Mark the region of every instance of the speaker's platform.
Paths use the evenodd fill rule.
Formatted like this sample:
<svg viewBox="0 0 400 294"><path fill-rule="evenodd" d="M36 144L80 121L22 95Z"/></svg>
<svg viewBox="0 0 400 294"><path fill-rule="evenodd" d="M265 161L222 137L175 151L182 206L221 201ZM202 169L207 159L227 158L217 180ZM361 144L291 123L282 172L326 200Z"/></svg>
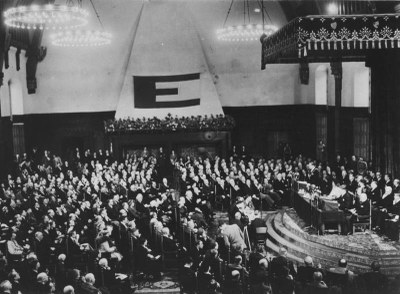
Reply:
<svg viewBox="0 0 400 294"><path fill-rule="evenodd" d="M346 259L349 265L349 269L359 274L370 270L371 261L380 261L382 272L390 276L395 276L400 274L400 243L388 240L387 238L379 236L375 233L371 231L345 236L336 234L330 235L316 235L314 230L309 230L293 209L284 209L273 213L268 213L266 217L269 235L267 241L268 248L275 252L279 252L279 248L282 244L288 248L288 254L289 258L296 262L302 263L304 258L309 255L313 258L315 264L320 263L324 268L328 268L337 266L338 260L342 258Z"/></svg>

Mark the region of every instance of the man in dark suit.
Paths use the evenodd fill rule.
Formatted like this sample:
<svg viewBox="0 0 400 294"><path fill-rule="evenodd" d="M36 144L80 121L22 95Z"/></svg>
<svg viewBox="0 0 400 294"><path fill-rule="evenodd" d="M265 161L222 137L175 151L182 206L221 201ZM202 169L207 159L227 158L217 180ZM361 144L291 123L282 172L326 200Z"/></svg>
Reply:
<svg viewBox="0 0 400 294"><path fill-rule="evenodd" d="M313 184L319 187L320 185L320 176L319 171L316 167L314 163L310 163L309 167L310 171L310 176L309 180L310 184Z"/></svg>
<svg viewBox="0 0 400 294"><path fill-rule="evenodd" d="M391 186L393 188L392 178L391 174L388 174L388 173L384 175L385 186Z"/></svg>
<svg viewBox="0 0 400 294"><path fill-rule="evenodd" d="M187 209L187 212L194 212L196 206L195 202L193 198L193 192L191 190L187 190L185 194L185 205Z"/></svg>
<svg viewBox="0 0 400 294"><path fill-rule="evenodd" d="M304 265L298 267L297 274L297 289L305 289L307 285L313 281L313 278L314 272L322 272L321 270L315 267L314 266L312 258L308 255L304 260Z"/></svg>
<svg viewBox="0 0 400 294"><path fill-rule="evenodd" d="M287 249L282 246L279 250L279 256L274 258L271 262L271 268L270 266L271 274L271 284L273 293L292 293L294 289L294 280L296 275L296 271L293 264L287 257Z"/></svg>
<svg viewBox="0 0 400 294"><path fill-rule="evenodd" d="M338 199L339 206L339 210L340 209L344 211L350 210L350 209L354 208L354 196L352 193L348 192L345 193L345 194Z"/></svg>
<svg viewBox="0 0 400 294"><path fill-rule="evenodd" d="M398 179L394 179L393 182L393 192L394 194L399 193L400 193L400 180Z"/></svg>
<svg viewBox="0 0 400 294"><path fill-rule="evenodd" d="M357 220L358 219L362 219L369 218L370 210L370 203L369 203L367 195L363 193L359 196L359 200L358 202L353 209L349 209L345 216L346 220L346 225L344 229L344 233L352 233L353 229L353 222Z"/></svg>
<svg viewBox="0 0 400 294"><path fill-rule="evenodd" d="M381 197L381 192L376 181L372 181L371 184L371 189L368 194L369 198L371 201L373 205L375 205L380 201Z"/></svg>
<svg viewBox="0 0 400 294"><path fill-rule="evenodd" d="M197 240L194 247L193 248L191 253L192 261L193 261L192 268L195 270L197 270L204 257L204 251L203 253L204 244L202 240Z"/></svg>
<svg viewBox="0 0 400 294"><path fill-rule="evenodd" d="M373 261L371 265L371 271L363 274L362 276L361 274L361 279L363 283L363 289L364 293L372 294L387 293L388 289L388 279L385 275L380 272L380 266L379 262L375 261Z"/></svg>
<svg viewBox="0 0 400 294"><path fill-rule="evenodd" d="M274 290L274 284L279 288L279 286L273 281L276 281L282 278L285 278L287 274L286 270L288 269L289 270L289 274L295 279L296 273L293 263L287 257L287 249L283 247L282 246L279 250L279 256L274 258L271 262L270 267L272 282L272 286ZM279 289L276 289L278 292L279 293Z"/></svg>
<svg viewBox="0 0 400 294"><path fill-rule="evenodd" d="M380 172L376 172L376 179L375 179L382 194L384 193L385 187L385 182Z"/></svg>
<svg viewBox="0 0 400 294"><path fill-rule="evenodd" d="M358 187L358 184L355 178L353 173L349 173L349 180L346 184L346 189L354 194L355 194Z"/></svg>
<svg viewBox="0 0 400 294"><path fill-rule="evenodd" d="M183 289L184 293L195 293L196 289L196 274L193 265L193 260L189 257L186 261L183 267L180 269L179 274L179 280Z"/></svg>
<svg viewBox="0 0 400 294"><path fill-rule="evenodd" d="M84 293L87 294L101 294L101 291L97 288L94 286L95 282L95 276L91 273L89 273L85 275L84 279L84 283L82 283L81 287Z"/></svg>
<svg viewBox="0 0 400 294"><path fill-rule="evenodd" d="M33 246L35 252L41 265L46 265L49 263L50 255L50 249L49 244L45 243L43 233L39 231L35 233L34 245Z"/></svg>

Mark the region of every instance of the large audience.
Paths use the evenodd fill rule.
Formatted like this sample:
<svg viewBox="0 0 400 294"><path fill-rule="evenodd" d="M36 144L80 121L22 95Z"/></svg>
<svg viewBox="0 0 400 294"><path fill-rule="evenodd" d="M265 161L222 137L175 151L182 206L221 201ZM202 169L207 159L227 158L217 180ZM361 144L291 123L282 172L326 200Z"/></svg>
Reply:
<svg viewBox="0 0 400 294"><path fill-rule="evenodd" d="M179 279L183 293L353 293L396 293L400 286L399 279L389 280L381 271L378 260L371 265L371 271L359 276L349 270L345 259L339 260L336 268L329 269L313 263L311 256L306 257L303 265L295 264L287 258L287 248L281 247L278 256L273 256L258 234L258 229L266 226L260 211L280 209L291 204L291 186L294 181L307 181L328 196L335 187L347 191L337 198L346 215L345 233L351 233L352 223L367 211L367 202L372 204L374 230L382 234L390 234L392 229L386 223L398 224L400 183L389 174L382 175L362 160L353 157L347 163L339 155L334 163L321 162L300 156L294 157L285 153L282 159L250 158L243 147L240 153L234 148L229 158L181 158L175 154L167 156L162 148L153 155L146 148L139 154L129 154L122 160L118 160L108 151L76 151L71 158L64 160L46 150L42 153L35 149L32 153L16 157L13 169L1 185L0 221L1 225L0 292L8 293L133 293L140 282L159 280L168 266L179 267ZM228 211L229 220L216 219L216 211Z"/></svg>

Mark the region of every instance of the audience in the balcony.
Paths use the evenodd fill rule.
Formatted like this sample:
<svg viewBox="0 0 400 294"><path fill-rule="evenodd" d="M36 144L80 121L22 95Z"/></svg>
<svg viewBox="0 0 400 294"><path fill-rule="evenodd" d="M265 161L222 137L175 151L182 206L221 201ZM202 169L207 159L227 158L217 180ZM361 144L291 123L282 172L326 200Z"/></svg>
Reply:
<svg viewBox="0 0 400 294"><path fill-rule="evenodd" d="M235 124L233 118L227 115L221 115L181 117L173 117L170 113L163 119L155 118L130 119L132 118L113 120L109 120L105 122L105 128L106 132L157 132L180 131L216 131L231 130Z"/></svg>

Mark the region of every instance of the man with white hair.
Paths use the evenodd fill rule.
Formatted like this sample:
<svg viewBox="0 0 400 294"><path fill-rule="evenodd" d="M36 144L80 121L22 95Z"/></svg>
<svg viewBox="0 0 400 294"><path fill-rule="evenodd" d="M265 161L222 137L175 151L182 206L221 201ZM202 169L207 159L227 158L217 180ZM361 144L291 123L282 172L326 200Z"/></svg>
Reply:
<svg viewBox="0 0 400 294"><path fill-rule="evenodd" d="M0 294L11 294L12 289L12 285L10 281L9 280L5 280L0 283Z"/></svg>
<svg viewBox="0 0 400 294"><path fill-rule="evenodd" d="M66 286L65 286L63 290L63 294L75 294L74 288L70 285Z"/></svg>
<svg viewBox="0 0 400 294"><path fill-rule="evenodd" d="M99 289L94 286L95 282L96 282L94 274L90 273L89 273L85 275L84 279L84 283L82 284L82 288L84 289L86 293L100 294L101 293Z"/></svg>
<svg viewBox="0 0 400 294"><path fill-rule="evenodd" d="M318 268L314 266L313 260L311 256L306 256L304 259L304 265L298 267L297 274L297 280L299 283L299 285L297 285L303 289L305 288L307 284L311 283L313 280L313 274L316 272L320 272L322 271Z"/></svg>
<svg viewBox="0 0 400 294"><path fill-rule="evenodd" d="M36 288L39 293L49 293L51 288L52 287L50 283L49 277L46 272L42 272L38 274L36 280Z"/></svg>
<svg viewBox="0 0 400 294"><path fill-rule="evenodd" d="M191 190L187 190L185 194L185 205L187 209L187 212L193 212L195 209L195 203L193 199L193 192Z"/></svg>
<svg viewBox="0 0 400 294"><path fill-rule="evenodd" d="M50 248L48 244L43 240L44 236L42 232L38 230L35 234L35 237L33 247L36 254L41 264L47 264L49 263L50 253Z"/></svg>

